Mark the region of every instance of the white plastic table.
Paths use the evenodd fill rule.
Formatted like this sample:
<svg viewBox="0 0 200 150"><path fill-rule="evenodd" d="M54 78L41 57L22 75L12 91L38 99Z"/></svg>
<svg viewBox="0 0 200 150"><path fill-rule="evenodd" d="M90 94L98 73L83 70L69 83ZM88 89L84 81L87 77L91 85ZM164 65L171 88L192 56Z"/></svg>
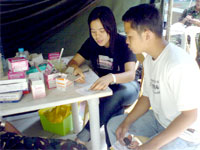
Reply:
<svg viewBox="0 0 200 150"><path fill-rule="evenodd" d="M74 132L76 133L80 131L81 129L79 122L78 111L78 102L84 101L88 101L90 120L90 125L91 137L92 149L95 150L99 150L100 148L100 135L99 114L99 98L112 95L112 90L110 89L109 88L103 91L89 91L88 89L90 86L98 77L90 68L89 72L85 72L86 78L86 83L82 84L75 83L74 87L69 88L65 91L60 91L54 88L55 89L49 89L51 90L46 89L46 97L39 99L34 99L32 98L32 94L28 94L24 96L20 102L16 103L1 103L0 106L0 117L8 115L20 113L25 112L32 111L49 107L61 105L66 104L72 104L72 111L74 128Z"/></svg>

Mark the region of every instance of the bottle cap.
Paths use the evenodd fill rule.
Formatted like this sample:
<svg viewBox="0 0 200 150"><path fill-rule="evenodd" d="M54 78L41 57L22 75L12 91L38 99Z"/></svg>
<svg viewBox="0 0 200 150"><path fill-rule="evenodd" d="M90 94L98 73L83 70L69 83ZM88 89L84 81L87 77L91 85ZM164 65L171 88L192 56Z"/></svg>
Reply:
<svg viewBox="0 0 200 150"><path fill-rule="evenodd" d="M19 53L20 52L24 52L24 48L18 48Z"/></svg>

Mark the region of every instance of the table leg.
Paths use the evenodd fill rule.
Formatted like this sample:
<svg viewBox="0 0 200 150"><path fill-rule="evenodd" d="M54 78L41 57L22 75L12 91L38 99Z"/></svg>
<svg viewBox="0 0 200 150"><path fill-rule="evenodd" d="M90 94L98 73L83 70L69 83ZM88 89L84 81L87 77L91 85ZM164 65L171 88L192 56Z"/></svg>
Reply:
<svg viewBox="0 0 200 150"><path fill-rule="evenodd" d="M100 150L100 130L99 115L99 99L91 99L93 100L88 100L89 111L90 119L90 130L91 138L92 150Z"/></svg>
<svg viewBox="0 0 200 150"><path fill-rule="evenodd" d="M78 107L78 103L72 103L72 114L73 118L72 116L73 120L73 124L74 130L73 128L74 132L75 133L79 133L81 130L81 126L79 120L79 114Z"/></svg>

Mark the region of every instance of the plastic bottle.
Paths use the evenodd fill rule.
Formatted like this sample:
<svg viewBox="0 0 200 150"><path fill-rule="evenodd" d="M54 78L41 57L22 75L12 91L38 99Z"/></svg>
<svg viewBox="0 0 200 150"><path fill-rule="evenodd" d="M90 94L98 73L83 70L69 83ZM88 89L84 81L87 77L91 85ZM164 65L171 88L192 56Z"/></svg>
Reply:
<svg viewBox="0 0 200 150"><path fill-rule="evenodd" d="M18 53L19 51L18 56L18 57L22 57L26 58L26 55L24 51L24 48L18 48Z"/></svg>

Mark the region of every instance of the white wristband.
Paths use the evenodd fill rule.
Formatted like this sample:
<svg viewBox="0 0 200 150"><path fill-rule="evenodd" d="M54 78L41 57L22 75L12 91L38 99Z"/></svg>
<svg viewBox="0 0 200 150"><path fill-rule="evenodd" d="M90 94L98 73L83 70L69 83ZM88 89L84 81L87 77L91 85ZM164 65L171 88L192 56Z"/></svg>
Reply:
<svg viewBox="0 0 200 150"><path fill-rule="evenodd" d="M116 76L115 75L111 73L111 74L113 78L113 83L116 83Z"/></svg>

